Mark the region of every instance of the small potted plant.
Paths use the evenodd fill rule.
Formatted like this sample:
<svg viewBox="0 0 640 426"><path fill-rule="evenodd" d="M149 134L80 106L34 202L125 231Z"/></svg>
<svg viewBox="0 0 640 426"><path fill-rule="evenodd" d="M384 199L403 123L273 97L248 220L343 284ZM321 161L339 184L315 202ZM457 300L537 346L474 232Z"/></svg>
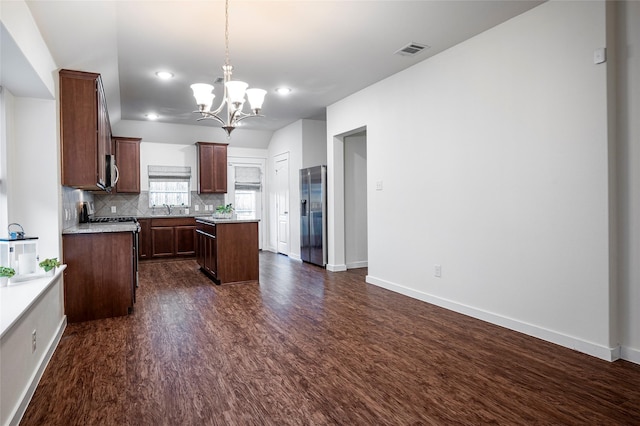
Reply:
<svg viewBox="0 0 640 426"><path fill-rule="evenodd" d="M8 267L0 266L0 287L6 287L8 284L8 280L15 275L15 270L12 268Z"/></svg>
<svg viewBox="0 0 640 426"><path fill-rule="evenodd" d="M213 217L219 219L231 219L234 211L232 204L229 204L225 205L221 205L217 207L215 213L214 211Z"/></svg>
<svg viewBox="0 0 640 426"><path fill-rule="evenodd" d="M55 268L61 265L57 258L47 258L40 262L39 266L44 269L45 273L47 273L47 275L53 275L55 272Z"/></svg>

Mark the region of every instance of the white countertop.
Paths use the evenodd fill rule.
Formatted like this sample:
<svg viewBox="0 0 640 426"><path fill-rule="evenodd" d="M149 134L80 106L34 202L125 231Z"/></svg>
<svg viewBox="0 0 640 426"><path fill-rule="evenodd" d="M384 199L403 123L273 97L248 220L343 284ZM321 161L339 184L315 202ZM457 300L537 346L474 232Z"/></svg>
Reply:
<svg viewBox="0 0 640 426"><path fill-rule="evenodd" d="M12 282L10 281L8 287L0 287L0 337L2 337L20 318L47 289L59 278L66 266L66 264L56 268L56 273L52 276L47 276L43 275L39 278L35 278L27 281Z"/></svg>

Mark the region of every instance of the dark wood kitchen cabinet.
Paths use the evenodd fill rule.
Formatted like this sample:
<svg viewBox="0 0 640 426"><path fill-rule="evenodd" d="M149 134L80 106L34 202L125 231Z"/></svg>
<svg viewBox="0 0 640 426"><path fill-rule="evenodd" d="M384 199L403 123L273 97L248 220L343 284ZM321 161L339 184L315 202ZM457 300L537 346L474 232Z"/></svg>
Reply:
<svg viewBox="0 0 640 426"><path fill-rule="evenodd" d="M201 269L220 284L234 283L255 282L259 281L258 221L215 221L204 219L196 219L197 232L197 251L196 258Z"/></svg>
<svg viewBox="0 0 640 426"><path fill-rule="evenodd" d="M133 307L135 286L134 243L134 232L107 232L103 233L63 234L63 262L68 265L64 272L64 290L65 312L70 323L127 315Z"/></svg>
<svg viewBox="0 0 640 426"><path fill-rule="evenodd" d="M191 217L185 217L183 218L151 218L149 227L150 241L150 257L156 258L163 257L190 256L194 256L196 252L195 247L196 242L195 233L196 228L195 223L195 219Z"/></svg>
<svg viewBox="0 0 640 426"><path fill-rule="evenodd" d="M201 142L197 142L198 164L198 193L227 193L227 144Z"/></svg>
<svg viewBox="0 0 640 426"><path fill-rule="evenodd" d="M106 156L112 154L111 145L111 129L103 86L100 74L62 69L59 73L60 83L60 110L62 185L88 190L97 190L104 189L107 184L107 174Z"/></svg>
<svg viewBox="0 0 640 426"><path fill-rule="evenodd" d="M138 251L140 259L146 259L151 257L151 219L137 219L140 226L139 237L139 251Z"/></svg>
<svg viewBox="0 0 640 426"><path fill-rule="evenodd" d="M140 193L140 146L141 138L113 137L112 140L113 141L112 150L115 154L115 158L118 169L118 180L114 190L115 193Z"/></svg>

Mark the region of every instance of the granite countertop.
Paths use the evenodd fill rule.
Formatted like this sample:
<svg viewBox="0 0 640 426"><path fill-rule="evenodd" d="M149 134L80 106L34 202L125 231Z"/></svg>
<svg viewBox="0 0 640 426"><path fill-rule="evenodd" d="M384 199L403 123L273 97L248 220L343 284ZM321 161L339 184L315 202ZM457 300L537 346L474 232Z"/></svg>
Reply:
<svg viewBox="0 0 640 426"><path fill-rule="evenodd" d="M139 220L142 219L147 219L166 218L194 218L199 216L196 214L173 214L169 215L165 214L157 214L155 215L147 215L139 216L135 217Z"/></svg>
<svg viewBox="0 0 640 426"><path fill-rule="evenodd" d="M139 225L136 223L82 223L63 230L62 234L72 234L95 233L122 232L135 232L139 230Z"/></svg>
<svg viewBox="0 0 640 426"><path fill-rule="evenodd" d="M243 223L258 222L261 220L257 219L220 219L214 218L211 216L196 216L195 219L214 224L233 223Z"/></svg>

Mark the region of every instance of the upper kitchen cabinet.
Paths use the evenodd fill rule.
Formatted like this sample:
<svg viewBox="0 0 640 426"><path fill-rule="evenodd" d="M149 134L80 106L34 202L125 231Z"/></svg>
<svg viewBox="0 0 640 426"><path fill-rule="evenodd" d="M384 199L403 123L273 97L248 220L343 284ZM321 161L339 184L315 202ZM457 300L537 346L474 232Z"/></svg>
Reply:
<svg viewBox="0 0 640 426"><path fill-rule="evenodd" d="M102 80L99 74L86 72L67 70L59 71L60 81L61 156L62 160L62 185L88 190L97 190L109 188L111 177L107 170L112 165L108 164L107 156L111 156L111 130Z"/></svg>
<svg viewBox="0 0 640 426"><path fill-rule="evenodd" d="M198 193L227 193L227 144L215 143L197 142L199 178L198 183Z"/></svg>
<svg viewBox="0 0 640 426"><path fill-rule="evenodd" d="M141 138L113 137L113 144L112 151L115 152L115 157L118 168L118 178L114 192L119 193L140 193L140 146Z"/></svg>

